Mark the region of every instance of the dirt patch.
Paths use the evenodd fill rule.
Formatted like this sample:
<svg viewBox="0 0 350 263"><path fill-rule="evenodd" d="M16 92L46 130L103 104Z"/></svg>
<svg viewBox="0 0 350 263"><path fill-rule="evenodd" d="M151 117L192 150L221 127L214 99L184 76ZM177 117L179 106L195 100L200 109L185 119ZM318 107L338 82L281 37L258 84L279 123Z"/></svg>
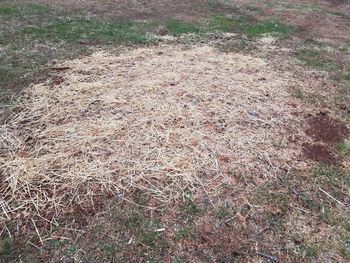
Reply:
<svg viewBox="0 0 350 263"><path fill-rule="evenodd" d="M333 165L337 164L337 160L333 154L331 153L327 147L321 144L304 144L303 147L303 152L305 156L309 159L319 162L323 162L324 164Z"/></svg>
<svg viewBox="0 0 350 263"><path fill-rule="evenodd" d="M348 0L327 0L327 2L328 2L332 5L337 5L335 6L344 4L348 3Z"/></svg>
<svg viewBox="0 0 350 263"><path fill-rule="evenodd" d="M323 142L329 144L334 144L338 143L347 138L349 131L345 124L338 120L330 117L326 115L320 115L312 117L309 121L309 126L307 130L306 129L306 134L313 138L317 142Z"/></svg>
<svg viewBox="0 0 350 263"><path fill-rule="evenodd" d="M299 29L297 36L302 39L317 38L337 45L340 43L347 44L350 40L350 33L348 29L350 25L350 20L347 18L350 11L350 6L348 1L313 1L291 0L286 1L277 1L273 4L271 2L261 9L264 11L253 15L260 20L273 19L277 19L294 26Z"/></svg>
<svg viewBox="0 0 350 263"><path fill-rule="evenodd" d="M51 80L54 85L58 85L62 84L65 80L62 76L53 76Z"/></svg>
<svg viewBox="0 0 350 263"><path fill-rule="evenodd" d="M343 17L330 14L326 14L318 13L314 14L310 13L305 15L299 15L297 19L299 28L302 30L302 34L304 34L309 37L317 38L321 38L332 39L346 42L350 41L350 33L344 28L349 28L350 24L348 19L343 18ZM327 19L324 18L327 17Z"/></svg>
<svg viewBox="0 0 350 263"><path fill-rule="evenodd" d="M37 0L36 2L53 6L67 8L73 10L82 10L92 16L93 16L105 19L122 20L136 20L155 19L160 20L179 19L187 21L199 21L213 14L224 13L234 14L239 10L234 6L218 1L211 2L204 0L187 1L179 0L163 1L165 0L137 1L124 0L112 1L108 1L104 0L100 1L89 0L73 1L65 0L61 1L47 0Z"/></svg>

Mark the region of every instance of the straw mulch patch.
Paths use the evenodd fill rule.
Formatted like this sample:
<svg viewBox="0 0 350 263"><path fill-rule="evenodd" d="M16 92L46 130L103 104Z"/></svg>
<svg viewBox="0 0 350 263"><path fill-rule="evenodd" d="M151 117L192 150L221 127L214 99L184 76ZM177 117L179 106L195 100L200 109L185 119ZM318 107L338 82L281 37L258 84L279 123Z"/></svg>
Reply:
<svg viewBox="0 0 350 263"><path fill-rule="evenodd" d="M218 179L227 183L233 183L234 174L253 174L257 182L277 176L290 167L296 154L288 138L297 132L299 124L291 113L293 107L288 101L289 95L287 91L291 83L290 74L274 71L267 61L247 55L221 52L212 47L204 46L185 48L164 45L156 48L140 48L123 52L119 54L97 50L93 55L63 63L52 80L29 87L19 101L12 117L1 128L0 191L0 216L2 221L39 214L49 220L79 205L93 204L96 196L122 196L137 189L157 200L159 205L166 205L182 196L185 192L204 187L208 193L216 190L210 187L211 182Z"/></svg>

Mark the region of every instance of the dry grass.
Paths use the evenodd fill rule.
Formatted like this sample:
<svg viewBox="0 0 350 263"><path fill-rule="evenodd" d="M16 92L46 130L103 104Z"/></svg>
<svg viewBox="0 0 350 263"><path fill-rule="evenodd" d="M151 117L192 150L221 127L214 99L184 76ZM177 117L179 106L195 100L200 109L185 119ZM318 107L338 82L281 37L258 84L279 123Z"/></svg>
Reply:
<svg viewBox="0 0 350 263"><path fill-rule="evenodd" d="M279 175L291 166L298 167L293 158L299 153L292 147L280 147L288 141L288 137L296 134L300 125L291 114L291 107L288 102L288 87L293 84L288 73L275 72L266 61L246 55L222 53L211 47L199 46L191 48L175 47L165 45L155 48L139 48L118 55L104 51L97 51L89 57L66 62L62 66L70 68L62 73L63 83L55 85L50 81L32 86L26 90L17 107L15 113L6 124L1 127L1 197L1 221L40 214L49 220L77 205L93 204L95 198L106 192L120 195L139 189L157 199L159 205L165 205L182 196L184 192L208 185L215 179L230 180L230 173L255 174L257 183ZM206 188L208 192L216 189Z"/></svg>

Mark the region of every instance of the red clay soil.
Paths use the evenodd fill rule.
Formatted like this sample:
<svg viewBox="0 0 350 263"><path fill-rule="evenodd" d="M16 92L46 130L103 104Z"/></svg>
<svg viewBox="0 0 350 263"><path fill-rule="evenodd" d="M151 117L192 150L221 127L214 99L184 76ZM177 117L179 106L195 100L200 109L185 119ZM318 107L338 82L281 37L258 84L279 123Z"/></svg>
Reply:
<svg viewBox="0 0 350 263"><path fill-rule="evenodd" d="M58 85L62 84L65 80L62 76L53 76L51 80L54 85Z"/></svg>
<svg viewBox="0 0 350 263"><path fill-rule="evenodd" d="M337 164L337 160L335 156L329 151L327 147L321 144L304 144L303 147L303 152L305 156L309 159L329 165L335 165Z"/></svg>
<svg viewBox="0 0 350 263"><path fill-rule="evenodd" d="M306 134L313 138L317 142L323 142L327 144L333 145L340 142L345 139L349 136L349 131L347 127L340 121L327 116L328 115L317 115L319 116L312 117L309 121L309 126L307 130L306 129Z"/></svg>

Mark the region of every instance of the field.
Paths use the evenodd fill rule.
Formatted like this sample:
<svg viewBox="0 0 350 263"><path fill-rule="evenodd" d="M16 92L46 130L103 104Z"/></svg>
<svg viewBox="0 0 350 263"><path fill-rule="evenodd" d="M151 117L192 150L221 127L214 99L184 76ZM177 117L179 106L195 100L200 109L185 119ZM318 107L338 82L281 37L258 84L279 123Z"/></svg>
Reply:
<svg viewBox="0 0 350 263"><path fill-rule="evenodd" d="M105 0L56 1L52 0L0 0L0 262L148 262L152 263L211 262L350 262L350 3L346 0L213 0L173 1Z"/></svg>

